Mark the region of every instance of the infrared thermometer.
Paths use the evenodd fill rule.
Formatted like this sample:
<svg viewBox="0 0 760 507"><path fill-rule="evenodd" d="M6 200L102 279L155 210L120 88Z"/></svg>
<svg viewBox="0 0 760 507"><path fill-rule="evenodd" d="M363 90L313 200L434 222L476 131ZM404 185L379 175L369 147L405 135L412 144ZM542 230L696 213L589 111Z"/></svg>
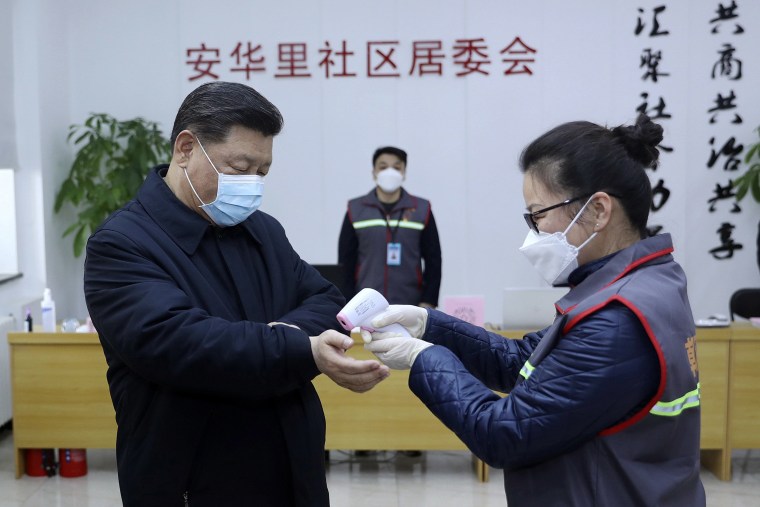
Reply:
<svg viewBox="0 0 760 507"><path fill-rule="evenodd" d="M404 336L410 336L407 330L402 325L395 323L379 328L373 328L370 324L373 318L381 313L388 308L389 304L382 294L371 288L364 288L351 299L337 315L336 318L345 330L350 331L356 327L372 332L392 332L400 334Z"/></svg>

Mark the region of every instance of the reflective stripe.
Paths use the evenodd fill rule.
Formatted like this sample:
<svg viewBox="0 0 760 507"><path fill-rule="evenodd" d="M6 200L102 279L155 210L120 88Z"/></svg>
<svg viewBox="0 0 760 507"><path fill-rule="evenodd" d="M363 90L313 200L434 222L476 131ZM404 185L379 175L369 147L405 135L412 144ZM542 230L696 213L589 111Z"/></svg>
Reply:
<svg viewBox="0 0 760 507"><path fill-rule="evenodd" d="M424 223L407 221L391 220L387 221L382 219L368 219L370 220L357 221L352 224L355 229L361 229L371 227L385 227L387 226L404 228L418 230L424 230Z"/></svg>
<svg viewBox="0 0 760 507"><path fill-rule="evenodd" d="M657 402L650 411L651 415L664 416L676 416L681 414L686 409L698 406L700 405L700 384L698 383L696 389L687 393L678 399L668 402Z"/></svg>
<svg viewBox="0 0 760 507"><path fill-rule="evenodd" d="M358 221L353 223L354 229L358 229L370 227L378 227L376 226L385 227L386 225L386 221L382 219L369 219L371 220Z"/></svg>
<svg viewBox="0 0 760 507"><path fill-rule="evenodd" d="M526 379L528 379L534 370L536 368L530 364L527 360L520 371L520 375L524 377Z"/></svg>
<svg viewBox="0 0 760 507"><path fill-rule="evenodd" d="M417 222L405 221L391 220L388 224L392 227L398 225L398 227L403 228L418 230L423 230L425 226L424 223Z"/></svg>

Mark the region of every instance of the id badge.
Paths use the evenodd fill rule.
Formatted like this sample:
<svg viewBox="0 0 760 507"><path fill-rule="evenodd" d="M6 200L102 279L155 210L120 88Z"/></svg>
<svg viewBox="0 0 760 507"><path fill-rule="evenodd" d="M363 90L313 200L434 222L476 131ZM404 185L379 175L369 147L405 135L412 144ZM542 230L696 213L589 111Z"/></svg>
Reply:
<svg viewBox="0 0 760 507"><path fill-rule="evenodd" d="M401 243L387 243L387 266L397 266L401 265Z"/></svg>

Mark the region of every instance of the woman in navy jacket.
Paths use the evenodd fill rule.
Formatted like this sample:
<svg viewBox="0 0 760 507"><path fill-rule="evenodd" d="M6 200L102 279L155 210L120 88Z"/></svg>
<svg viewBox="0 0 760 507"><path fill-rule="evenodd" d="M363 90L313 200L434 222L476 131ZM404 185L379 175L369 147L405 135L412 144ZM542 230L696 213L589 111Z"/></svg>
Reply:
<svg viewBox="0 0 760 507"><path fill-rule="evenodd" d="M557 317L550 327L511 341L436 311L407 306L392 306L371 323L378 328L397 321L408 329L413 338L384 333L365 334L366 347L392 368L411 368L409 388L486 463L505 469L505 487L510 507L616 505L705 506L705 495L699 476L699 385L694 324L686 292L686 277L672 256L672 243L668 234L648 238L646 223L653 194L644 168L656 166L662 129L642 115L634 125L609 129L586 122L566 123L544 134L528 146L521 156L529 232L521 251L550 284L569 284L572 290L556 303ZM491 390L511 393L504 399Z"/></svg>
<svg viewBox="0 0 760 507"><path fill-rule="evenodd" d="M118 426L116 447L119 482L124 505L138 507L195 506L329 506L324 467L325 419L312 379L321 371L343 386L359 392L369 389L387 375L387 368L374 361L355 361L342 354L354 341L336 331L335 316L345 302L338 290L296 254L279 222L258 209L272 158L272 143L283 122L278 109L253 89L238 83L213 82L195 89L180 106L172 134L172 163L152 169L134 200L107 219L88 241L84 281L86 301L108 361L108 380Z"/></svg>

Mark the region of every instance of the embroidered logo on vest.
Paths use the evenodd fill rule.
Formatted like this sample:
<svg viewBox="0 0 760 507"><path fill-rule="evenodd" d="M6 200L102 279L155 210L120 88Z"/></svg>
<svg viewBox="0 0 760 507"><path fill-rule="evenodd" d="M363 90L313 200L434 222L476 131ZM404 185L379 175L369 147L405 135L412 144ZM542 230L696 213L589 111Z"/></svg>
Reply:
<svg viewBox="0 0 760 507"><path fill-rule="evenodd" d="M692 373L696 378L698 370L698 365L696 353L696 337L689 337L686 341L684 346L686 350L688 358Z"/></svg>

